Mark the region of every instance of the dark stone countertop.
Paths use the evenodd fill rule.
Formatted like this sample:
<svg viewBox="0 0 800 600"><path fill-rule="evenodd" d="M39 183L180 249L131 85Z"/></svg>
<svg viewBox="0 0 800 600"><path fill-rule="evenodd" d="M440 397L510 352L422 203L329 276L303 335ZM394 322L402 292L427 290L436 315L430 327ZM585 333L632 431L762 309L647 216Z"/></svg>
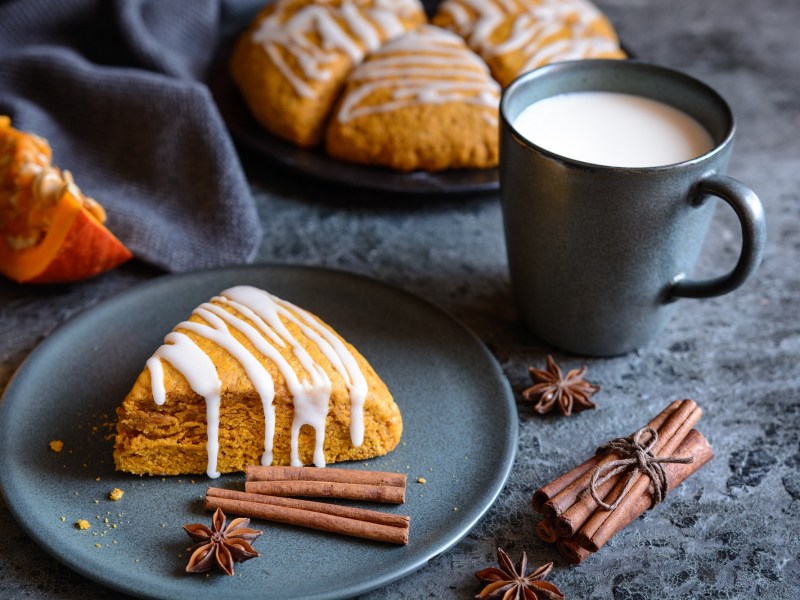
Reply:
<svg viewBox="0 0 800 600"><path fill-rule="evenodd" d="M729 172L757 190L766 208L769 238L764 261L756 277L731 295L704 301L684 301L665 332L646 349L620 358L587 360L555 353L567 368L587 363L592 380L603 385L598 410L569 419L538 418L521 399L529 364L541 365L550 349L524 331L511 302L497 197L408 200L391 196L330 188L244 158L267 232L258 261L321 265L359 272L397 285L432 301L456 315L485 341L501 364L518 398L520 422L519 453L509 481L496 503L466 539L416 573L363 598L471 598L480 590L472 573L494 562L494 549L501 545L515 558L525 549L532 564L557 560L552 579L570 598L633 600L647 598L763 598L791 600L800 597L800 237L800 3L783 0L606 0L599 2L637 57L687 71L713 85L728 99L738 119L738 140ZM671 494L666 503L627 528L591 559L576 567L566 567L553 550L535 538L529 503L531 491L579 462L597 443L641 425L670 400L693 396L706 410L699 427L715 446L716 459ZM0 283L0 388L40 340L69 317L118 292L158 274L148 266L133 264L81 285L39 289ZM0 500L0 598L66 599L120 597L64 568L27 538ZM739 250L739 226L730 211L719 208L695 274L707 276L731 268Z"/></svg>

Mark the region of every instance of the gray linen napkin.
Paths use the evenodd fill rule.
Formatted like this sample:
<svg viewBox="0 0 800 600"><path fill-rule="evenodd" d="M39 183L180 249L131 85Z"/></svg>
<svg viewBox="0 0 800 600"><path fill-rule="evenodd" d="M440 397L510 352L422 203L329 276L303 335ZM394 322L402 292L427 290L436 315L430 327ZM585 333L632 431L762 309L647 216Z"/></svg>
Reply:
<svg viewBox="0 0 800 600"><path fill-rule="evenodd" d="M97 199L107 210L109 228L141 259L172 272L251 261L263 234L255 206L233 145L207 88L201 82L213 56L227 14L232 11L217 0L13 0L0 3L0 114L11 115L13 126L46 137L53 148L55 164L70 170L84 193Z"/></svg>

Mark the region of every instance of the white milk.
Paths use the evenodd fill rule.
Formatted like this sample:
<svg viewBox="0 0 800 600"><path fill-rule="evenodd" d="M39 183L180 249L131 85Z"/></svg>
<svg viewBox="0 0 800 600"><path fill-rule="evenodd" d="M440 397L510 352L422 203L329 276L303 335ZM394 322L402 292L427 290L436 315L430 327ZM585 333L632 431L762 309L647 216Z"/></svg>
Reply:
<svg viewBox="0 0 800 600"><path fill-rule="evenodd" d="M592 164L622 167L651 167L679 163L702 155L714 147L712 137L695 119L667 104L635 95L609 92L589 91L562 94L539 101L524 109L512 123L516 131L531 142L560 155Z"/></svg>

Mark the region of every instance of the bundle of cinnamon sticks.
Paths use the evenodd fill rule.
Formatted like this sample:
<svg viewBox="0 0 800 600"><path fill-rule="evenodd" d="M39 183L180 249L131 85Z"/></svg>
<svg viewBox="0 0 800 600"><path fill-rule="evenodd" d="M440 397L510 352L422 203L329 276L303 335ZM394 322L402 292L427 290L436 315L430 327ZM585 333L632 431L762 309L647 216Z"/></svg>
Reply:
<svg viewBox="0 0 800 600"><path fill-rule="evenodd" d="M606 481L594 487L595 495L590 494L593 473L622 458L613 451L597 454L565 474L537 490L532 497L532 508L543 516L536 527L537 534L544 542L555 543L558 550L568 561L577 564L598 550L618 532L651 507L655 484L649 477L634 469L614 474ZM695 402L689 399L673 402L645 426L658 434L649 452L655 457L692 457L692 461L685 463L662 463L668 489L674 488L708 462L714 456L711 447L703 435L694 428L703 413ZM609 510L598 504L595 497L614 509Z"/></svg>
<svg viewBox="0 0 800 600"><path fill-rule="evenodd" d="M290 496L346 499L401 504L405 501L406 474L329 468L248 466L246 470L245 491L211 487L207 489L204 506L208 510L220 509L229 513L367 539L405 545L408 541L410 520L408 516L322 502L295 499Z"/></svg>

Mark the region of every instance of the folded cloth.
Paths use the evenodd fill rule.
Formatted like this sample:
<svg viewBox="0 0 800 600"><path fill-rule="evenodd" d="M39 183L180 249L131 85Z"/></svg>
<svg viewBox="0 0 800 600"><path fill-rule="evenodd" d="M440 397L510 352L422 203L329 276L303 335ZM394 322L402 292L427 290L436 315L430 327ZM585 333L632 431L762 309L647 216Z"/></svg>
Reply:
<svg viewBox="0 0 800 600"><path fill-rule="evenodd" d="M246 262L255 256L262 232L256 208L232 142L203 79L231 10L220 0L8 0L0 4L0 113L11 116L14 127L46 137L54 150L54 163L71 170L84 193L99 200L107 210L109 228L141 259L171 272ZM241 1L234 10L244 10Z"/></svg>

